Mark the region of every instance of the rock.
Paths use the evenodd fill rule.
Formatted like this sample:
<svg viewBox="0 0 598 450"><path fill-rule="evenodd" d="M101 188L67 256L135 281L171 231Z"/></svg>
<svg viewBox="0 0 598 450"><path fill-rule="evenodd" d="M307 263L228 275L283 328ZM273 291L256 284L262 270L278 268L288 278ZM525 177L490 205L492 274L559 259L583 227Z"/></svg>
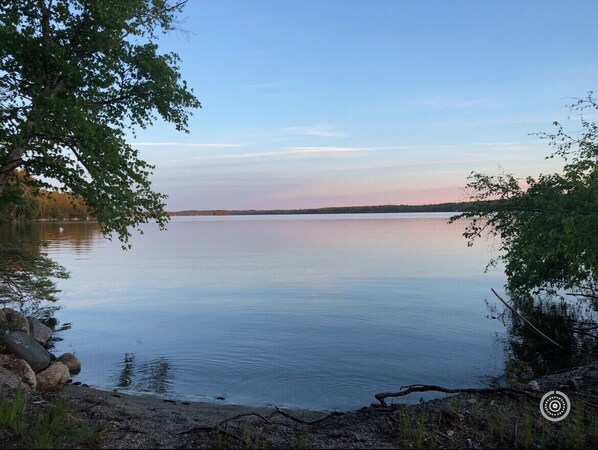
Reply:
<svg viewBox="0 0 598 450"><path fill-rule="evenodd" d="M0 391L3 395L6 388L13 390L19 388L25 389L26 391L30 391L30 387L25 383L23 383L19 376L14 373L6 368L0 367Z"/></svg>
<svg viewBox="0 0 598 450"><path fill-rule="evenodd" d="M41 372L37 374L37 384L38 390L45 391L56 390L63 386L70 378L69 368L61 362L56 362Z"/></svg>
<svg viewBox="0 0 598 450"><path fill-rule="evenodd" d="M50 353L30 336L22 331L14 331L6 335L0 337L0 340L11 353L24 360L31 366L35 373L42 371L50 365Z"/></svg>
<svg viewBox="0 0 598 450"><path fill-rule="evenodd" d="M67 366L71 374L75 374L80 372L81 368L81 363L79 359L75 355L71 353L65 353L58 358L58 361L62 363Z"/></svg>
<svg viewBox="0 0 598 450"><path fill-rule="evenodd" d="M449 430L446 432L447 436L451 437L453 436L455 432L453 430Z"/></svg>
<svg viewBox="0 0 598 450"><path fill-rule="evenodd" d="M5 313L4 310L0 310L0 336L7 334L10 332L7 318Z"/></svg>
<svg viewBox="0 0 598 450"><path fill-rule="evenodd" d="M33 389L36 389L37 382L35 373L28 363L24 360L16 357L12 355L6 355L2 354L0 357L0 366L10 371L19 377L22 381L28 385Z"/></svg>
<svg viewBox="0 0 598 450"><path fill-rule="evenodd" d="M37 319L31 316L28 317L29 327L29 334L39 343L43 346L45 346L53 333L52 329L48 327L41 322Z"/></svg>
<svg viewBox="0 0 598 450"><path fill-rule="evenodd" d="M526 389L532 391L540 391L540 387L537 381L536 380L532 380L526 385Z"/></svg>
<svg viewBox="0 0 598 450"><path fill-rule="evenodd" d="M24 314L9 308L5 308L3 311L8 324L9 331L21 331L28 334L29 332L29 322Z"/></svg>

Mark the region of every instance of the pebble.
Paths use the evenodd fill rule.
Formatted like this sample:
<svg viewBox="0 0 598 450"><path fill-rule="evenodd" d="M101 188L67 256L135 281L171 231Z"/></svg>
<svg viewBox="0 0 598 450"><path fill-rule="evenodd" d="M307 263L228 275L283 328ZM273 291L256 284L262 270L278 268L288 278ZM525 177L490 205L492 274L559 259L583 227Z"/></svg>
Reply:
<svg viewBox="0 0 598 450"><path fill-rule="evenodd" d="M539 391L540 389L540 387L537 381L536 380L532 380L526 386L528 390L535 391Z"/></svg>

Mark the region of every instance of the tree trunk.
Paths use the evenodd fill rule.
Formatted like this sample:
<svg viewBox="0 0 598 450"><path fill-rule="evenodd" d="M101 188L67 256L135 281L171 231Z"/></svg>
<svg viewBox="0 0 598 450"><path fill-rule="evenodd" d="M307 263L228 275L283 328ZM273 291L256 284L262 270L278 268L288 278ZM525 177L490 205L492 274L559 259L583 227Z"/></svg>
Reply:
<svg viewBox="0 0 598 450"><path fill-rule="evenodd" d="M0 167L0 197L1 197L5 189L7 183L16 168L20 167L24 162L22 156L24 152L24 147L15 147L11 150L10 150Z"/></svg>

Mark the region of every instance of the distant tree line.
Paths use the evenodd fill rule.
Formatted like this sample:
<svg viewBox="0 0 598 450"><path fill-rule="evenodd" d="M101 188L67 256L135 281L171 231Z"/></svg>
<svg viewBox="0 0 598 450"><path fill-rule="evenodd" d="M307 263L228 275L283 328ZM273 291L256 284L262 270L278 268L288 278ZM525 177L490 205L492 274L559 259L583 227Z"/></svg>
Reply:
<svg viewBox="0 0 598 450"><path fill-rule="evenodd" d="M434 212L460 212L465 210L468 202L453 202L451 203L430 204L422 205L388 205L366 206L338 207L331 207L304 209L282 209L260 210L189 210L169 212L170 216L207 216L240 215L272 215L295 214L361 214L384 213Z"/></svg>

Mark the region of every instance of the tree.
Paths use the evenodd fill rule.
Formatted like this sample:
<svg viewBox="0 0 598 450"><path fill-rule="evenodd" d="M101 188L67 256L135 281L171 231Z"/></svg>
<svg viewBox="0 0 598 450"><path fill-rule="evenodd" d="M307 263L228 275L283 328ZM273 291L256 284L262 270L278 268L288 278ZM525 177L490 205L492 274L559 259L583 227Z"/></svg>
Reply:
<svg viewBox="0 0 598 450"><path fill-rule="evenodd" d="M159 54L157 37L173 29L175 16L181 11L186 1L171 4L166 0L11 0L0 3L0 198L6 193L8 181L18 167L24 168L45 187L53 186L52 182L38 180L54 180L61 188L83 198L100 224L105 235L115 232L124 244L128 241L129 228L154 219L162 228L167 220L164 204L165 196L153 191L149 180L153 166L140 159L137 151L126 142L126 133L147 128L159 117L175 126L177 130L188 132L190 109L202 107L179 73L179 56L174 53Z"/></svg>
<svg viewBox="0 0 598 450"><path fill-rule="evenodd" d="M526 187L521 185L520 180L510 174L491 175L472 173L467 188L471 190L471 203L463 213L451 218L451 222L461 218L472 219L464 234L470 246L478 238L485 236L497 239L499 256L490 262L503 261L508 279L507 287L512 293L521 294L543 291L554 293L562 289L572 290L575 294L592 299L598 306L598 191L598 124L586 119L586 112L593 113L598 110L598 104L590 91L587 96L570 105L570 120L573 114L580 119L581 130L570 134L560 122L554 122L556 133L537 133L541 138L546 139L556 149L548 158L561 157L565 163L561 173L543 175L525 178Z"/></svg>

